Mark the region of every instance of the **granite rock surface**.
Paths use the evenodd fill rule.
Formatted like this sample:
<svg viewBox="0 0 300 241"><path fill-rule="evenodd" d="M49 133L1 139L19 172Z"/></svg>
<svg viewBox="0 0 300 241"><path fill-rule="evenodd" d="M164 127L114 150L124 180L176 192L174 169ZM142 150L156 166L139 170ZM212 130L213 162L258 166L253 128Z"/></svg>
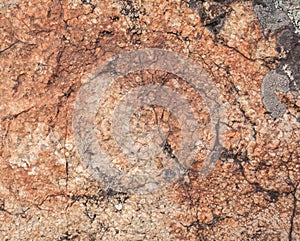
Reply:
<svg viewBox="0 0 300 241"><path fill-rule="evenodd" d="M0 3L0 137L0 240L281 240L285 241L300 240L300 118L299 73L299 3L292 1L213 1L73 0L5 0ZM111 127L111 113L124 94L132 88L150 83L168 87L185 98L190 104L201 127L199 147L202 151L195 153L194 161L179 179L155 191L143 194L112 189L95 177L78 151L72 126L74 104L82 88L100 66L108 60L127 51L150 48L161 49L177 53L192 61L203 70L203 74L214 86L224 110L219 123L222 127L222 137L206 128L213 115L204 101L203 92L181 77L165 71L144 69L120 77L119 81L108 89L95 117L95 132L101 148L115 158L111 163L122 171L149 165L163 169L163 161L132 163L114 142ZM151 130L152 126L158 125L168 134L161 151L171 160L175 160L179 149L180 123L171 112L160 107L150 105L137 111L129 123L135 127L132 133L134 140L146 145L154 141L140 134ZM212 140L214 134L220 138L219 142L215 141L221 148L213 169L204 177L199 176L199 171L208 155L206 143Z"/></svg>

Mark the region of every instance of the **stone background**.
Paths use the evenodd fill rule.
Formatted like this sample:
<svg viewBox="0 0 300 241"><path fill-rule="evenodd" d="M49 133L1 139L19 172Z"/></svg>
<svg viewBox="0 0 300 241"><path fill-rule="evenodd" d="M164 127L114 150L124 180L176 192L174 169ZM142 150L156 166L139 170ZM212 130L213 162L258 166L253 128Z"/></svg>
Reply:
<svg viewBox="0 0 300 241"><path fill-rule="evenodd" d="M0 69L1 73L0 90L0 240L290 240L300 240L300 129L299 64L299 6L296 1L273 1L269 0L245 1L205 1L81 0L41 0L5 1L0 2ZM72 135L72 108L80 86L91 72L108 58L124 51L152 47L175 51L188 57L205 69L220 91L220 97L226 109L227 128L221 157L212 173L203 180L191 172L178 182L154 193L143 195L128 194L111 190L94 180L81 161L76 149ZM289 84L280 89L281 80ZM260 90L263 83L267 83L265 91Z"/></svg>

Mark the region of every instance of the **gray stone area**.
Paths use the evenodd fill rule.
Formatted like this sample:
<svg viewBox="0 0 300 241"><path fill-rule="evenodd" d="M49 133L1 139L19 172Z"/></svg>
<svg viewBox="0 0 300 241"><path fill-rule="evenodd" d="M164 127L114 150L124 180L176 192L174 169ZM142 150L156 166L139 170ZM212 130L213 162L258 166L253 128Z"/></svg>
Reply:
<svg viewBox="0 0 300 241"><path fill-rule="evenodd" d="M273 118L277 118L285 113L286 109L285 105L279 101L279 100L275 92L277 90L283 93L284 93L288 92L289 88L289 81L286 75L282 75L275 72L277 71L273 70L267 73L267 74L264 78L264 80L261 87L261 93L263 97L262 100L265 107L269 113L270 113Z"/></svg>
<svg viewBox="0 0 300 241"><path fill-rule="evenodd" d="M284 28L288 25L290 24L290 20L286 12L282 11L281 9L277 9L273 0L258 0L254 1L254 10L264 30L264 35L266 36L273 35Z"/></svg>
<svg viewBox="0 0 300 241"><path fill-rule="evenodd" d="M295 33L300 34L300 4L299 0L275 0L275 7L278 9L282 9L280 10L285 11L292 22L295 28Z"/></svg>
<svg viewBox="0 0 300 241"><path fill-rule="evenodd" d="M281 59L275 70L277 71L272 70L263 78L262 87L262 99L265 107L274 119L281 117L285 112L284 104L278 104L279 100L276 96L272 88L268 90L266 89L271 82L273 86L280 86L287 83L284 81L288 80L288 90L292 92L296 96L298 95L298 91L300 88L300 62L299 58L300 54L300 35L299 37L300 30L299 26L300 12L300 5L299 1L295 0L284 1L280 0L255 0L253 3L255 12L264 30L264 34L267 38L274 35L278 35L277 44L277 51L283 53L285 57Z"/></svg>

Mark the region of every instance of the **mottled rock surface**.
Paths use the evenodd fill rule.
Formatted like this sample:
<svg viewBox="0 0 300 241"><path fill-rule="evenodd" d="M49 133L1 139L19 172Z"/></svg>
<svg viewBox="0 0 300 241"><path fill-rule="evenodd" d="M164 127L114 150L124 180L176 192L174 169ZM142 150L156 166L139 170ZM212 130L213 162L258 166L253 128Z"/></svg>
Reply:
<svg viewBox="0 0 300 241"><path fill-rule="evenodd" d="M0 77L0 240L288 240L300 240L300 107L299 84L299 46L297 1L291 1L291 6L279 0L275 7L266 6L264 1L212 1L70 0L39 0L9 1L5 0L0 3ZM203 69L217 88L224 112L222 119L222 150L213 170L202 179L198 174L207 152L196 153L194 161L188 171L179 180L151 193L144 195L110 189L92 175L90 168L85 166L77 150L72 127L73 107L80 88L97 69L102 64L110 58L126 51L146 48L155 48L169 50L187 57ZM211 117L201 96L190 83L171 73L146 70L130 74L122 79L108 91L96 117L97 137L103 149L112 154L123 155L111 140L109 112L121 98L124 92L137 85L153 82L173 88L190 102L200 123L204 126L209 122ZM130 123L136 127L133 133L141 142L148 143L139 134L156 123L171 133L162 148L165 154L172 159L176 156L179 125L172 113L151 106L139 111ZM266 109L263 102L265 92L284 106L285 110L275 115L277 109L271 104L271 109ZM276 16L268 17L270 11L287 11L283 22L275 26ZM120 156L113 164L121 168L132 168L126 157ZM263 86L263 79L271 73L280 75L285 83L269 80ZM211 140L211 133L204 130L200 133L204 141Z"/></svg>

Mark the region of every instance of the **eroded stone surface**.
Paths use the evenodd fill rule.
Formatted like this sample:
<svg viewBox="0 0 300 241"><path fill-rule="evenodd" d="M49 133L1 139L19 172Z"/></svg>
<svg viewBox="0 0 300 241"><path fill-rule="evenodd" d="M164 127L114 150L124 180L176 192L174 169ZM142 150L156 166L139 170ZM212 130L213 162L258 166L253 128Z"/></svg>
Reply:
<svg viewBox="0 0 300 241"><path fill-rule="evenodd" d="M278 36L277 45L277 51L284 56L278 60L281 62L277 65L276 70L272 70L264 77L262 89L271 82L278 86L283 84L280 82L284 79L284 82L288 81L289 89L293 94L297 96L297 92L300 88L300 66L299 55L300 43L299 28L300 4L295 1L288 1L284 5L282 1L270 0L258 0L253 2L254 6L254 9L263 28L265 36L276 35ZM284 113L286 108L283 103L271 104L269 103L275 103L273 99L279 99L273 94L271 94L266 91L262 90L263 99L266 108L274 118L281 117Z"/></svg>
<svg viewBox="0 0 300 241"><path fill-rule="evenodd" d="M269 70L276 67L283 54L277 51L278 36L269 36L267 40L250 1L225 1L229 10L221 28L216 32L210 32L196 10L191 9L189 4L182 1L79 1L75 0L61 1L24 0L0 5L1 30L0 57L1 70L0 92L0 131L1 135L0 148L1 179L0 184L0 240L237 240L300 240L300 215L299 197L300 167L299 96L281 93L275 93L286 106L286 114L275 120L267 113L261 100L261 88L262 80ZM90 73L107 59L124 51L154 47L173 51L190 58L207 72L219 90L221 100L226 109L226 126L222 154L214 170L204 179L199 178L198 172L202 165L201 158L193 164L188 174L174 184L147 195L128 194L105 189L103 183L96 181L80 160L72 134L72 108L79 89Z"/></svg>

